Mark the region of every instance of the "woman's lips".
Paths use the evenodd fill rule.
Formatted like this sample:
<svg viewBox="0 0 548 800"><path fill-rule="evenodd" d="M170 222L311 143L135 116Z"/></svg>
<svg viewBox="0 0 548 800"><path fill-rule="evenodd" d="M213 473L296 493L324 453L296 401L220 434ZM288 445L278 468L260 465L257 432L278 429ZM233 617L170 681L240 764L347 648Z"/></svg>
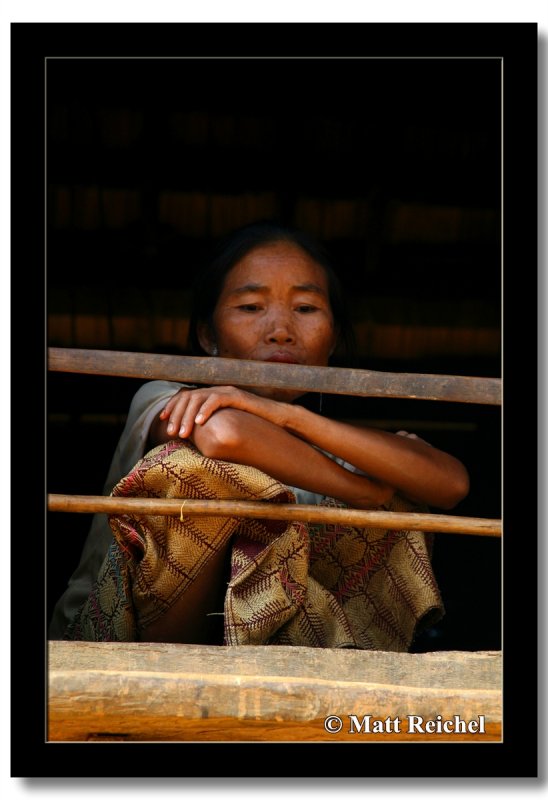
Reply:
<svg viewBox="0 0 548 800"><path fill-rule="evenodd" d="M288 353L280 352L279 353L275 353L270 356L265 360L269 362L285 363L292 364L296 364L300 363L292 356Z"/></svg>

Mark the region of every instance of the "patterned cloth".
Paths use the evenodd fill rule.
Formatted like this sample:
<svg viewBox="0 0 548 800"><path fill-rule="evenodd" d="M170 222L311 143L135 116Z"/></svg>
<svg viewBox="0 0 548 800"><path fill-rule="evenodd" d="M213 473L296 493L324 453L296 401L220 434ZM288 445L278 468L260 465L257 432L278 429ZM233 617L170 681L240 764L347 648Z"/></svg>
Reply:
<svg viewBox="0 0 548 800"><path fill-rule="evenodd" d="M226 645L273 644L407 651L419 626L433 623L443 615L443 606L430 561L430 538L421 532L355 528L343 525L216 517L188 517L115 515L109 518L114 538L95 585L64 638L98 641L139 641L141 631L164 614L181 597L210 559L231 540L231 571L224 602L224 641ZM112 496L249 500L284 503L294 502L294 495L287 487L255 468L206 458L190 442L176 441L159 446L145 455L113 489ZM388 510L408 510L411 505L396 496ZM343 506L336 500L326 500L329 505Z"/></svg>

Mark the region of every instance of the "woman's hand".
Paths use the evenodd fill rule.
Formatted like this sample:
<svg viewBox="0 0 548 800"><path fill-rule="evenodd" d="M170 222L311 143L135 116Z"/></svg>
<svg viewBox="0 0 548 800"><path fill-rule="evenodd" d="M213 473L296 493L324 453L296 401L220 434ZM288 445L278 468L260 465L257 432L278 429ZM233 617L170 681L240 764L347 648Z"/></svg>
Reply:
<svg viewBox="0 0 548 800"><path fill-rule="evenodd" d="M416 434L407 432L408 431L401 430L397 431L396 435L407 437L414 440L419 441L426 445L431 446L430 443L419 437Z"/></svg>
<svg viewBox="0 0 548 800"><path fill-rule="evenodd" d="M220 386L196 389L182 389L169 400L159 416L160 420L167 424L167 433L169 437L188 438L192 434L195 425L204 425L216 411L222 408L231 408L246 411L269 421L277 425L283 426L285 404L280 402L261 397L241 389L231 386Z"/></svg>

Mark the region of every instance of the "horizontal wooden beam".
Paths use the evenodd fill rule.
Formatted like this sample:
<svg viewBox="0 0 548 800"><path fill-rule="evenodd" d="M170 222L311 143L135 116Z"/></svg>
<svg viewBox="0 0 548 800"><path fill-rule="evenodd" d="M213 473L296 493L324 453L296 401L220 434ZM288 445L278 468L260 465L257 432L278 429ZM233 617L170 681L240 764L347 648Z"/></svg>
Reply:
<svg viewBox="0 0 548 800"><path fill-rule="evenodd" d="M48 656L48 741L375 741L379 742L500 741L502 714L501 652L444 652L420 654L299 647L265 646L222 647L152 643L110 643L51 641ZM186 765L184 774L204 774L202 765Z"/></svg>
<svg viewBox="0 0 548 800"><path fill-rule="evenodd" d="M320 392L367 397L379 397L497 405L501 405L501 380L496 378L382 372L360 369L308 366L243 360L101 350L50 347L48 351L48 370L55 371L137 378L150 380L159 379L211 385L233 385L255 387L267 386L305 392Z"/></svg>
<svg viewBox="0 0 548 800"><path fill-rule="evenodd" d="M440 533L455 533L496 537L501 537L501 520L419 513L395 512L324 507L315 505L301 505L243 501L146 498L125 498L106 496L93 496L50 494L48 498L48 510L61 512L180 516L229 516L249 518L294 520L304 522L320 522L365 527L400 530L404 529Z"/></svg>

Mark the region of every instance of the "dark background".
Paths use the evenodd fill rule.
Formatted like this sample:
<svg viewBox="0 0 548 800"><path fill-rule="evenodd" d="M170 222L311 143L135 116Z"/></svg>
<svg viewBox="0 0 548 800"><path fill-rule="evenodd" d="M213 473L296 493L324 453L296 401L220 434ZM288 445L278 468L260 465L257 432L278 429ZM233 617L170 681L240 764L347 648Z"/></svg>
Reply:
<svg viewBox="0 0 548 800"><path fill-rule="evenodd" d="M270 58L253 51L250 58L47 58L45 80L47 341L52 346L185 353L190 285L204 249L214 237L255 218L272 217L302 227L325 242L348 294L357 334L359 366L378 370L487 376L501 376L501 61L496 58ZM57 493L99 494L130 402L141 381L49 373L47 389L47 491ZM324 400L324 410L340 418L396 430L404 427L462 459L471 474L471 492L453 514L497 518L501 515L501 413L498 407L425 402L331 397ZM435 538L434 565L446 607L445 620L416 642L415 649L498 649L501 645L501 541L474 536L440 534ZM50 514L48 520L47 602L50 611L76 564L91 519L87 515Z"/></svg>

